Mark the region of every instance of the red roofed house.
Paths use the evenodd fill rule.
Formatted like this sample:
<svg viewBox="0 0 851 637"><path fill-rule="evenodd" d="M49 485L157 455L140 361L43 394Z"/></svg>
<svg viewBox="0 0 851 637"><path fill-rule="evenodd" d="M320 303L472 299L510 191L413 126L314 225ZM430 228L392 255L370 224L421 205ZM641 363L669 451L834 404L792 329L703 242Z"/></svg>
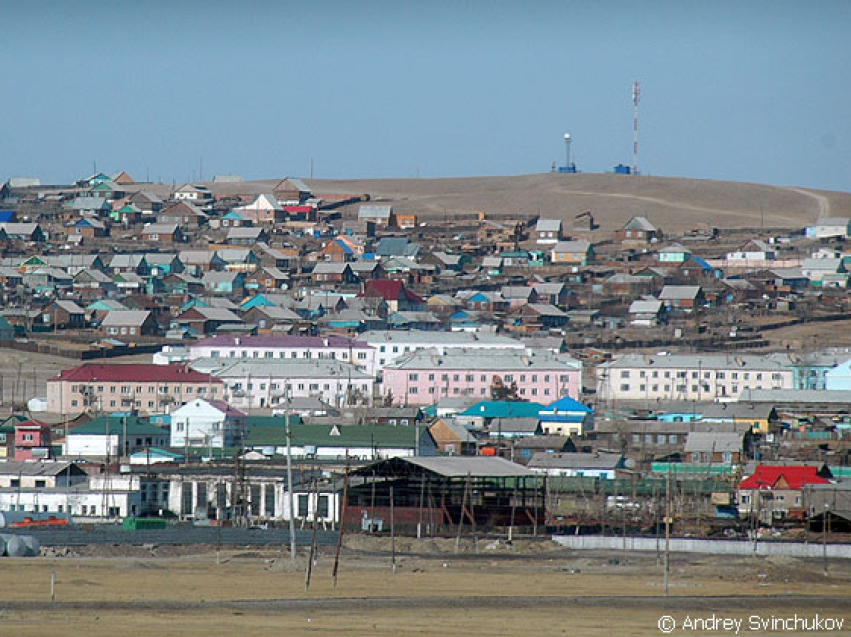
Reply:
<svg viewBox="0 0 851 637"><path fill-rule="evenodd" d="M14 461L48 459L50 455L51 439L51 425L32 420L28 420L15 424L15 446Z"/></svg>
<svg viewBox="0 0 851 637"><path fill-rule="evenodd" d="M402 281L385 279L368 280L359 296L365 298L379 298L386 301L390 313L401 311L422 311L426 309L426 302L420 297L407 289Z"/></svg>
<svg viewBox="0 0 851 637"><path fill-rule="evenodd" d="M748 517L754 513L762 523L769 524L789 518L801 520L806 516L806 504L803 500L803 489L805 485L828 484L833 476L826 465L758 465L753 475L746 478L739 484L739 517Z"/></svg>
<svg viewBox="0 0 851 637"><path fill-rule="evenodd" d="M223 394L223 385L221 380L208 374L195 371L183 365L129 364L85 364L69 370L63 370L59 375L49 379L47 385L48 411L53 413L72 414L87 412L113 412L134 409L141 415L153 413L167 413L196 398L220 398Z"/></svg>

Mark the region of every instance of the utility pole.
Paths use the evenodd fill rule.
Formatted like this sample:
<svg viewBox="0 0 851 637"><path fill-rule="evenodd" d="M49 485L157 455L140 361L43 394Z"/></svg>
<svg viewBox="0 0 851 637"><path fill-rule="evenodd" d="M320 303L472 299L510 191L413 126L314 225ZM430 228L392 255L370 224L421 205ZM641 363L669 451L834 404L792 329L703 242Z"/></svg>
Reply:
<svg viewBox="0 0 851 637"><path fill-rule="evenodd" d="M670 500L670 491L671 471L669 463L666 481L665 521L665 544L664 567L664 594L667 598L669 594L669 576L670 564L669 560L670 554L670 525L671 521Z"/></svg>
<svg viewBox="0 0 851 637"><path fill-rule="evenodd" d="M294 495L293 487L292 470L291 438L289 392L289 385L287 385L285 400L285 427L287 447L286 451L287 467L287 481L289 496L289 518L290 552L292 561L296 559L296 552Z"/></svg>
<svg viewBox="0 0 851 637"><path fill-rule="evenodd" d="M823 542L823 562L824 576L828 577L827 542L827 533L829 513L829 504L825 503L824 505L823 528L822 538Z"/></svg>

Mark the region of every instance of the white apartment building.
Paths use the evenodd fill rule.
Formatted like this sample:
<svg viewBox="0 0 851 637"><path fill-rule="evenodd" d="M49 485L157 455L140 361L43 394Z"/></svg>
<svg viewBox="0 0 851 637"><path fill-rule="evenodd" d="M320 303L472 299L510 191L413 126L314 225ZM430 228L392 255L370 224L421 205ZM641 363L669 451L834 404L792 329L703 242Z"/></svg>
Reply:
<svg viewBox="0 0 851 637"><path fill-rule="evenodd" d="M374 377L350 364L339 360L273 359L206 358L193 361L192 367L197 370L203 370L224 382L224 402L239 410L273 408L283 403L286 397L295 398L315 397L327 404L339 407L350 405L371 405L374 393Z"/></svg>
<svg viewBox="0 0 851 637"><path fill-rule="evenodd" d="M375 357L375 350L365 343L334 335L321 337L299 336L255 335L257 336L216 336L202 340L189 346L189 360L194 361L199 359L270 360L280 361L287 360L334 360L352 364L359 370L371 376L376 374Z"/></svg>
<svg viewBox="0 0 851 637"><path fill-rule="evenodd" d="M380 372L385 366L393 364L409 353L426 349L432 349L443 355L448 348L463 348L470 350L492 349L497 350L525 350L526 346L516 339L492 333L458 332L414 331L374 330L365 332L357 337L358 341L366 344L374 350L376 371Z"/></svg>
<svg viewBox="0 0 851 637"><path fill-rule="evenodd" d="M795 387L791 360L785 354L759 355L696 354L667 354L653 355L627 354L597 367L597 394L600 401L626 400L641 401L695 401L734 400L743 390L776 389L791 389Z"/></svg>

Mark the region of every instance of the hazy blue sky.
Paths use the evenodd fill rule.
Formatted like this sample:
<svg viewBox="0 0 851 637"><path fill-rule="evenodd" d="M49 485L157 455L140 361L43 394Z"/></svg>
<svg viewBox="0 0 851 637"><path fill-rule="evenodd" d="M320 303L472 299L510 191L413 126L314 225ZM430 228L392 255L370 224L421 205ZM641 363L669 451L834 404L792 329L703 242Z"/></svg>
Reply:
<svg viewBox="0 0 851 637"><path fill-rule="evenodd" d="M851 191L851 1L838 1L582 2L359 1L318 2L193 2L142 0L136 2L0 0L0 180L19 175L39 176L43 182L67 182L90 173L94 159L102 171L128 170L136 179L197 180L202 156L204 176L233 172L252 179L288 175L308 177L312 157L317 178L499 175L546 172L553 161L564 162L564 132L573 134L573 158L584 172L606 172L619 163L632 164L632 81L642 82L639 168L647 174L735 180Z"/></svg>

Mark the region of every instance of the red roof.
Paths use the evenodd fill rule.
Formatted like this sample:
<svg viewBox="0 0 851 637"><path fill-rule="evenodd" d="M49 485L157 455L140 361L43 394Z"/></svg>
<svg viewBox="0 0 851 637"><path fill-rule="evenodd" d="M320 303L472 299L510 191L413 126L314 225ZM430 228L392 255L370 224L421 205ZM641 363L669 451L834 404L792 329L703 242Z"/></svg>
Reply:
<svg viewBox="0 0 851 637"><path fill-rule="evenodd" d="M91 382L95 381L116 382L170 382L221 383L221 380L208 374L195 371L183 365L129 364L85 364L69 370L64 370L57 376L48 381L68 381Z"/></svg>
<svg viewBox="0 0 851 637"><path fill-rule="evenodd" d="M782 466L758 465L754 474L743 480L740 485L740 489L746 490L779 488L778 483L785 482L790 490L800 490L804 484L828 484L830 481L818 475L819 468L815 466Z"/></svg>
<svg viewBox="0 0 851 637"><path fill-rule="evenodd" d="M234 418L244 418L246 414L230 406L229 404L222 400L208 400L207 402L214 407L223 413Z"/></svg>
<svg viewBox="0 0 851 637"><path fill-rule="evenodd" d="M392 300L406 300L418 304L424 303L422 298L406 289L402 281L389 279L376 279L367 281L362 296L369 297L373 297L377 296L389 301Z"/></svg>

